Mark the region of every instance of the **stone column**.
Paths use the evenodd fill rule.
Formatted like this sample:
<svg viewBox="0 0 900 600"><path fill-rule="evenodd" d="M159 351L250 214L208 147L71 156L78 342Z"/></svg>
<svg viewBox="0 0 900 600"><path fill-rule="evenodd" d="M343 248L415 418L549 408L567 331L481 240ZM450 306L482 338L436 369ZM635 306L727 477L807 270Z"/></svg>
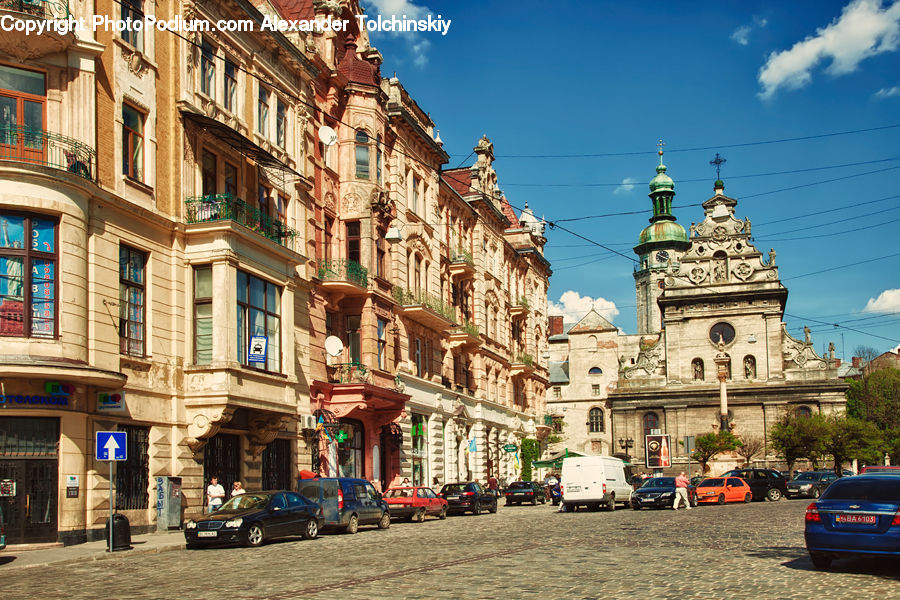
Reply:
<svg viewBox="0 0 900 600"><path fill-rule="evenodd" d="M727 375L730 359L724 351L724 343L720 337L718 348L718 352L714 358L714 361L717 366L717 376L719 381L720 397L720 431L729 431L727 395Z"/></svg>

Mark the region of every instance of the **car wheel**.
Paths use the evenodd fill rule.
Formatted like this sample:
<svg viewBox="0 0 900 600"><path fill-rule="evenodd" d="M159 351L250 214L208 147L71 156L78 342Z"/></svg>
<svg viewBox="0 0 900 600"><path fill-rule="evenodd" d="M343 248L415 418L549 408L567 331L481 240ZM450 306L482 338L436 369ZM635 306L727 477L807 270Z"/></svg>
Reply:
<svg viewBox="0 0 900 600"><path fill-rule="evenodd" d="M418 513L417 520L419 522L424 522L426 516L426 512L424 508Z"/></svg>
<svg viewBox="0 0 900 600"><path fill-rule="evenodd" d="M440 521L441 520L445 520L447 517L447 508L445 507L441 509L439 516Z"/></svg>
<svg viewBox="0 0 900 600"><path fill-rule="evenodd" d="M768 500L773 502L778 501L782 498L782 491L777 488L772 488L768 490L767 495Z"/></svg>
<svg viewBox="0 0 900 600"><path fill-rule="evenodd" d="M814 488L812 493L812 497L813 499L817 499L820 497L821 493L821 492L818 488Z"/></svg>
<svg viewBox="0 0 900 600"><path fill-rule="evenodd" d="M489 510L489 512L493 514L497 513L498 507L498 503L495 501L492 506Z"/></svg>
<svg viewBox="0 0 900 600"><path fill-rule="evenodd" d="M718 498L717 500L718 504L722 505L726 502L724 494L719 494Z"/></svg>
<svg viewBox="0 0 900 600"><path fill-rule="evenodd" d="M810 557L813 564L817 569L828 569L831 565L833 559L829 556L821 553L809 551Z"/></svg>
<svg viewBox="0 0 900 600"><path fill-rule="evenodd" d="M752 494L748 492L748 493L745 494L744 502L746 503L750 503L752 499Z"/></svg>
<svg viewBox="0 0 900 600"><path fill-rule="evenodd" d="M262 527L259 523L254 523L249 528L247 534L247 545L253 547L258 547L262 545L264 541L264 532Z"/></svg>
<svg viewBox="0 0 900 600"><path fill-rule="evenodd" d="M537 498L535 497L533 497L531 501L531 505L534 506L538 505L537 504Z"/></svg>
<svg viewBox="0 0 900 600"><path fill-rule="evenodd" d="M389 529L391 522L390 515L388 512L384 512L378 523L378 529ZM419 521L424 520L424 510L420 515Z"/></svg>
<svg viewBox="0 0 900 600"><path fill-rule="evenodd" d="M641 510L641 506L637 503L633 501L632 501L631 505L632 509L636 511L640 511Z"/></svg>
<svg viewBox="0 0 900 600"><path fill-rule="evenodd" d="M359 523L358 516L354 514L350 518L346 526L346 533L351 534L357 534L358 530Z"/></svg>
<svg viewBox="0 0 900 600"><path fill-rule="evenodd" d="M481 507L479 502L476 502L473 507L472 512L472 514L476 516L481 514Z"/></svg>
<svg viewBox="0 0 900 600"><path fill-rule="evenodd" d="M697 507L699 503L698 504L698 499L695 495L694 497L690 499L690 503L691 507Z"/></svg>
<svg viewBox="0 0 900 600"><path fill-rule="evenodd" d="M316 519L309 519L306 523L303 534L304 539L315 539L318 535L318 525Z"/></svg>
<svg viewBox="0 0 900 600"><path fill-rule="evenodd" d="M616 507L615 497L613 493L607 503L607 510L610 511L614 511Z"/></svg>

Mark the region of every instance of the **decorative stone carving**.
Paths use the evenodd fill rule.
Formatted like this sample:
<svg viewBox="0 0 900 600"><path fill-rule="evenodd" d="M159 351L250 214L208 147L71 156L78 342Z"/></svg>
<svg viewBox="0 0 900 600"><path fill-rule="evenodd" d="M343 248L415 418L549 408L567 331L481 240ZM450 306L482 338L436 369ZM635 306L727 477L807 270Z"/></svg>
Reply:
<svg viewBox="0 0 900 600"><path fill-rule="evenodd" d="M722 243L726 241L728 237L728 231L725 227L721 225L717 225L713 230L712 235L713 240L718 243Z"/></svg>
<svg viewBox="0 0 900 600"><path fill-rule="evenodd" d="M345 212L351 213L355 213L359 212L360 206L360 200L358 196L351 193L344 196L342 203L343 208Z"/></svg>
<svg viewBox="0 0 900 600"><path fill-rule="evenodd" d="M372 196L370 204L372 211L376 214L378 218L385 222L388 222L396 216L396 207L386 191L375 191Z"/></svg>
<svg viewBox="0 0 900 600"><path fill-rule="evenodd" d="M707 277L707 272L702 266L698 265L691 269L689 276L690 279L693 283L698 284L702 283Z"/></svg>
<svg viewBox="0 0 900 600"><path fill-rule="evenodd" d="M250 455L254 457L259 456L266 446L274 440L278 433L285 425L287 421L287 417L282 415L264 415L251 418L249 424L250 429L248 435L249 449Z"/></svg>
<svg viewBox="0 0 900 600"><path fill-rule="evenodd" d="M820 357L815 353L808 328L804 327L805 341L801 341L794 338L787 333L786 327L783 323L782 330L783 345L782 343L783 358L785 363L785 368L789 367L788 363L792 362L798 367L802 369L819 369L827 367L827 360Z"/></svg>
<svg viewBox="0 0 900 600"><path fill-rule="evenodd" d="M626 379L631 379L643 373L648 376L653 375L659 366L661 358L660 344L658 342L650 346L645 346L642 341L640 351L634 367L626 370L625 375Z"/></svg>
<svg viewBox="0 0 900 600"><path fill-rule="evenodd" d="M735 276L742 280L746 280L752 276L754 271L753 267L749 263L745 262L740 262L732 271Z"/></svg>
<svg viewBox="0 0 900 600"><path fill-rule="evenodd" d="M190 409L194 414L192 419L188 426L188 436L185 441L196 459L198 453L204 448L210 438L216 435L222 425L228 423L233 416L236 409L232 407L220 407L206 407Z"/></svg>

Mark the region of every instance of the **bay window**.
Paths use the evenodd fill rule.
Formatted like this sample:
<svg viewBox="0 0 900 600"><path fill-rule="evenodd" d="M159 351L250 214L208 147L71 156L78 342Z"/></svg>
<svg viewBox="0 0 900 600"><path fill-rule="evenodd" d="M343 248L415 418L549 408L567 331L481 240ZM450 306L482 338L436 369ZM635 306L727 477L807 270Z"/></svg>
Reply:
<svg viewBox="0 0 900 600"><path fill-rule="evenodd" d="M280 344L280 314L281 288L273 284L242 271L237 271L237 316L238 360L243 365L271 372L280 372L281 367ZM251 361L249 356L251 337L266 337L266 354L265 361Z"/></svg>
<svg viewBox="0 0 900 600"><path fill-rule="evenodd" d="M0 213L0 336L55 338L57 334L57 302L56 268L57 220L49 218L13 213Z"/></svg>

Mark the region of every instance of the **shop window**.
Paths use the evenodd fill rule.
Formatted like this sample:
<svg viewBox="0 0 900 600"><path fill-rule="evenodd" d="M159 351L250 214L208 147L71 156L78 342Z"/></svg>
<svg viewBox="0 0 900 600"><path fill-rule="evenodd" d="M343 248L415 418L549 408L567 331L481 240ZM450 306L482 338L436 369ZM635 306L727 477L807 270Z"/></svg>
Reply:
<svg viewBox="0 0 900 600"><path fill-rule="evenodd" d="M238 360L243 365L272 372L280 372L280 314L281 288L266 281L242 271L237 271L237 321L238 343ZM250 362L248 354L251 337L266 336L266 362Z"/></svg>
<svg viewBox="0 0 900 600"><path fill-rule="evenodd" d="M128 510L147 509L149 505L149 428L135 426L119 425L118 430L126 432L127 460L118 462L116 466L116 487L115 502L117 510Z"/></svg>
<svg viewBox="0 0 900 600"><path fill-rule="evenodd" d="M368 134L363 131L357 131L355 137L355 170L356 178L361 179L370 179L370 157L369 138Z"/></svg>
<svg viewBox="0 0 900 600"><path fill-rule="evenodd" d="M427 463L428 457L426 432L427 434L427 420L424 415L414 414L412 416L411 436L412 446L412 485L417 486L428 485L427 476Z"/></svg>
<svg viewBox="0 0 900 600"><path fill-rule="evenodd" d="M200 67L201 87L201 92L210 98L214 98L215 82L215 48L204 39L201 44L201 63Z"/></svg>
<svg viewBox="0 0 900 600"><path fill-rule="evenodd" d="M123 0L121 3L121 13L123 22L143 22L143 4L142 0ZM130 25L122 30L122 39L133 47L139 51L143 51L143 30L132 27Z"/></svg>
<svg viewBox="0 0 900 600"><path fill-rule="evenodd" d="M123 245L119 249L120 292L119 297L119 322L120 352L127 355L141 357L145 356L146 352L145 345L146 330L145 323L145 269L147 258L145 253Z"/></svg>
<svg viewBox="0 0 900 600"><path fill-rule="evenodd" d="M604 420L603 411L599 408L591 408L589 414L588 429L589 433L602 433L604 430Z"/></svg>
<svg viewBox="0 0 900 600"><path fill-rule="evenodd" d="M0 213L0 336L51 338L57 337L57 295L56 268L57 220L15 213Z"/></svg>
<svg viewBox="0 0 900 600"><path fill-rule="evenodd" d="M337 444L338 476L360 478L365 476L364 461L364 430L361 422L349 419L341 419L339 429L336 435Z"/></svg>
<svg viewBox="0 0 900 600"><path fill-rule="evenodd" d="M144 150L144 131L145 115L133 107L124 103L122 108L123 128L123 158L123 174L137 181L143 181Z"/></svg>
<svg viewBox="0 0 900 600"><path fill-rule="evenodd" d="M211 266L194 267L193 303L194 307L194 326L193 330L194 346L194 363L198 365L210 364L212 356L212 270Z"/></svg>

